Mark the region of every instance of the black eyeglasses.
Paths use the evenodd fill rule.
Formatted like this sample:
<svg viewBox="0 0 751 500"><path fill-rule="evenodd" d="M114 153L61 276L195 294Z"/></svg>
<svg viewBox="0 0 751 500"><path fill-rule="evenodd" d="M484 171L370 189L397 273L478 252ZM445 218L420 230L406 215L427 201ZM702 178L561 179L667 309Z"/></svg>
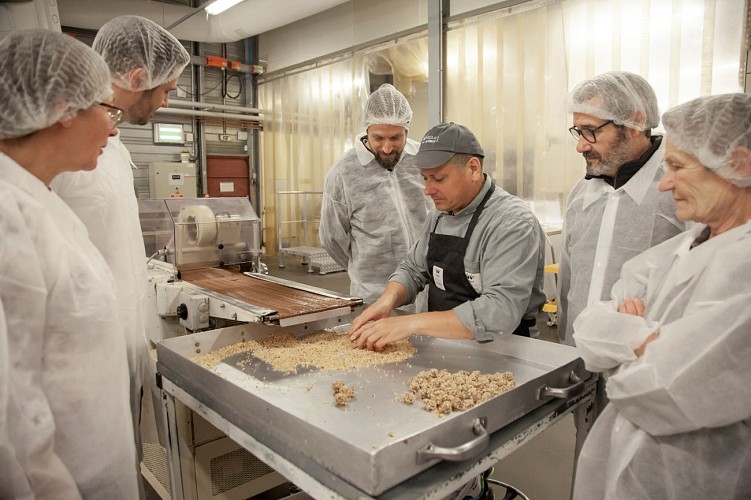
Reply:
<svg viewBox="0 0 751 500"><path fill-rule="evenodd" d="M596 143L596 133L601 129L610 124L614 124L613 120L609 120L599 126L593 128L591 127L579 127L573 126L568 129L572 136L578 141L582 136L588 143Z"/></svg>
<svg viewBox="0 0 751 500"><path fill-rule="evenodd" d="M105 107L111 121L113 128L123 121L123 115L124 111L120 108L100 101L99 105Z"/></svg>

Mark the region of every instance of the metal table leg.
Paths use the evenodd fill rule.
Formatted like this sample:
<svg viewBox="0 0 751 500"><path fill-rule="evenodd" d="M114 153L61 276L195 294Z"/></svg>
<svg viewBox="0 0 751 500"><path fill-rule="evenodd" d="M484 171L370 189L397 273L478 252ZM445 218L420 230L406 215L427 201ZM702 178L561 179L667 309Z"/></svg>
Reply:
<svg viewBox="0 0 751 500"><path fill-rule="evenodd" d="M182 473L179 456L179 445L177 431L177 423L175 409L175 400L174 396L161 388L162 402L162 414L165 428L168 434L167 438L169 444L167 452L167 456L170 480L170 494L172 500L184 500Z"/></svg>

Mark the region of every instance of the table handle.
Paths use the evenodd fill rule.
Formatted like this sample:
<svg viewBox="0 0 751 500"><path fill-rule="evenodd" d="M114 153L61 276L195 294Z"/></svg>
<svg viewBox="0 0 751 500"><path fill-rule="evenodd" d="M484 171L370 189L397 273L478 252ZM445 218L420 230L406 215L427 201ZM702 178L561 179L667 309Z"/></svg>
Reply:
<svg viewBox="0 0 751 500"><path fill-rule="evenodd" d="M482 450L489 444L489 435L487 431L487 417L482 417L474 419L472 428L473 432L477 437L461 445L454 447L442 447L430 443L417 451L417 463L419 464L432 459L442 459L450 461L462 461L468 459Z"/></svg>
<svg viewBox="0 0 751 500"><path fill-rule="evenodd" d="M569 382L573 383L570 386L561 388L551 387L546 384L542 385L538 390L537 399L541 400L547 397L551 397L565 399L575 396L582 392L584 387L584 380L577 375L575 371L571 371L569 375Z"/></svg>

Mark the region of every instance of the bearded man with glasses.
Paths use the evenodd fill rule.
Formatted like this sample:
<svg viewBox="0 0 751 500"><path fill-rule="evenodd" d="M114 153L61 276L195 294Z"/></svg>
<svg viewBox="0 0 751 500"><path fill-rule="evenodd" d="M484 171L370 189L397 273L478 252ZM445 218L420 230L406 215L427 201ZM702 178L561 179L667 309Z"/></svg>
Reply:
<svg viewBox="0 0 751 500"><path fill-rule="evenodd" d="M567 111L573 114L573 126L568 130L577 141L576 149L586 160L586 175L574 187L569 195L564 221L559 280L560 320L558 327L559 337L564 344L574 345L572 336L576 328L575 320L587 305L610 298L611 287L617 280L624 263L647 249L672 237L686 229L685 223L676 218L674 202L669 193L661 193L657 188L664 172L663 164L664 144L662 136L653 136L651 130L659 124L660 118L656 95L647 81L639 75L621 71L613 71L596 76L577 84L567 97Z"/></svg>

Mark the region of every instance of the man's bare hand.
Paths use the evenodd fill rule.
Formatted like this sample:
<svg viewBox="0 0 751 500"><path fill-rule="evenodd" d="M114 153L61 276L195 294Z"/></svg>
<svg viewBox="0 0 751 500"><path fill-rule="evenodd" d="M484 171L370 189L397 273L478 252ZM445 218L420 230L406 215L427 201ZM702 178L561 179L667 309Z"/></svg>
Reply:
<svg viewBox="0 0 751 500"><path fill-rule="evenodd" d="M414 331L412 324L414 316L409 315L405 316L390 317L368 322L350 333L350 340L357 343L358 348L378 351L382 351L386 345L409 337Z"/></svg>
<svg viewBox="0 0 751 500"><path fill-rule="evenodd" d="M388 317L393 309L378 301L367 308L353 320L349 332L350 338L354 340L360 329L367 324Z"/></svg>

